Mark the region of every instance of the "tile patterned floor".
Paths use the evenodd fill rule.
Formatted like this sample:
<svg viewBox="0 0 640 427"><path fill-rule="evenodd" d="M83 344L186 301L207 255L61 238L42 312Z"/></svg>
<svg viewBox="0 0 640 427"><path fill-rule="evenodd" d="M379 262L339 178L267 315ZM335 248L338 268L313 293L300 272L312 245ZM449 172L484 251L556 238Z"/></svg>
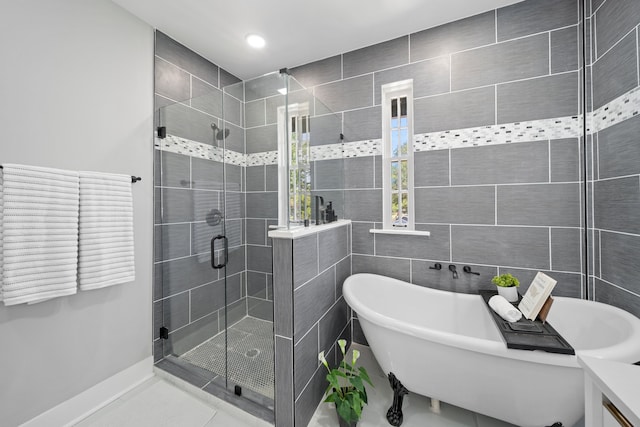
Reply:
<svg viewBox="0 0 640 427"><path fill-rule="evenodd" d="M225 402L213 403L206 403L172 384L158 377L154 377L79 423L75 427L270 427L269 423L247 414ZM403 427L513 427L512 425L465 410L445 403L441 403L441 414L435 414L430 409L430 398L411 394L405 397L403 409L404 415ZM363 427L388 427L385 416L392 399L387 380L368 347L354 345L361 351L361 362L368 370L376 387L368 389L369 403L358 426ZM330 404L320 403L308 427L338 427L338 420L334 409Z"/></svg>
<svg viewBox="0 0 640 427"><path fill-rule="evenodd" d="M464 409L444 403L440 406L441 411L439 415L431 411L429 398L414 394L410 394L404 397L403 412L404 417L402 427L516 427L511 424L468 411ZM358 422L358 427L388 427L389 425L386 419L386 413L392 402L393 397L386 377L376 361L368 347L353 344L352 348L357 348L361 353L360 364L366 368L375 387L367 387L369 403L364 409L362 419ZM333 427L338 426L338 419L334 407L327 403L321 403L312 418L309 427Z"/></svg>
<svg viewBox="0 0 640 427"><path fill-rule="evenodd" d="M75 425L75 427L272 427L270 424L234 408L230 408L226 401L213 405L202 401L172 384L161 379L154 377L130 392Z"/></svg>
<svg viewBox="0 0 640 427"><path fill-rule="evenodd" d="M188 426L201 427L206 425L216 416L216 409L194 398L185 392L178 389L166 382L154 377L79 423L75 427L83 427L148 426L163 427Z"/></svg>

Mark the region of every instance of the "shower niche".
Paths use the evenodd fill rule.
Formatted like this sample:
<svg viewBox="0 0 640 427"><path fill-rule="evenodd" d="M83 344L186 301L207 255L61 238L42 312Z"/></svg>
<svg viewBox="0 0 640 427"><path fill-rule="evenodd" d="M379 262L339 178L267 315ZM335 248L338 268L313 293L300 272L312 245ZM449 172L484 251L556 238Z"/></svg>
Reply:
<svg viewBox="0 0 640 427"><path fill-rule="evenodd" d="M342 198L341 118L333 113L287 73L273 73L258 78L211 90L195 98L170 103L156 110L157 135L155 140L154 297L154 355L157 367L268 421L274 422L274 355L272 242L267 236L269 228L304 226L305 221L313 223L314 195L333 202L334 209L341 212ZM331 157L334 169L330 180L321 179L322 185L316 187L314 161Z"/></svg>

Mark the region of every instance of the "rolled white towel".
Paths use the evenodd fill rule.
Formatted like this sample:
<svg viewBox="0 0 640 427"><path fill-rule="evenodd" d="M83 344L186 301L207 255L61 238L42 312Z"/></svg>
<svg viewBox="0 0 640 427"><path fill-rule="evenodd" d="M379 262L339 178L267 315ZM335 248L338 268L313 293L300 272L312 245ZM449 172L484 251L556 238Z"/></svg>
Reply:
<svg viewBox="0 0 640 427"><path fill-rule="evenodd" d="M503 297L499 295L493 295L489 300L489 306L498 314L505 320L512 322L516 322L521 319L522 313L514 306L510 303Z"/></svg>

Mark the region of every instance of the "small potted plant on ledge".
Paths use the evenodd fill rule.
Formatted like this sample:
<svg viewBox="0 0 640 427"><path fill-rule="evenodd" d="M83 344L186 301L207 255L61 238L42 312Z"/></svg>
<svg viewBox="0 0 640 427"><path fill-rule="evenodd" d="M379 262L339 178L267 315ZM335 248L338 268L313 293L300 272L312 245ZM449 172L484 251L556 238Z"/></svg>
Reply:
<svg viewBox="0 0 640 427"><path fill-rule="evenodd" d="M323 352L319 353L319 359L329 372L326 377L329 384L325 392L326 398L323 402L330 402L334 403L339 417L340 427L355 427L361 416L364 405L367 404L367 396L365 386L365 382L373 386L365 367L356 367L356 362L360 355L359 351L354 348L351 364L348 363L346 357L346 340L340 339L338 344L342 353L342 360L337 368L330 369Z"/></svg>
<svg viewBox="0 0 640 427"><path fill-rule="evenodd" d="M519 285L519 280L515 277L509 273L505 273L498 276L494 276L491 282L497 286L498 293L510 302L518 302L518 295L517 288Z"/></svg>

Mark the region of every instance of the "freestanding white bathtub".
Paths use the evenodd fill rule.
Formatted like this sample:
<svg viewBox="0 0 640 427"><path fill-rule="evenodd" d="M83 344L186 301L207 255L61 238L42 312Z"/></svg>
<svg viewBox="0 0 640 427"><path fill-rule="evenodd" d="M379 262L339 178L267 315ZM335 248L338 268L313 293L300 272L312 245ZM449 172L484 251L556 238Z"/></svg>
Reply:
<svg viewBox="0 0 640 427"><path fill-rule="evenodd" d="M525 427L542 427L561 421L565 427L572 427L584 414L584 376L576 357L581 355L632 363L640 361L640 319L620 309L605 304L571 298L555 297L548 321L576 349L576 356L533 351L507 349L505 344L481 297L426 288L383 276L368 274L355 274L344 282L343 293L346 301L357 314L364 333L376 359L385 373L393 373L409 391Z"/></svg>

